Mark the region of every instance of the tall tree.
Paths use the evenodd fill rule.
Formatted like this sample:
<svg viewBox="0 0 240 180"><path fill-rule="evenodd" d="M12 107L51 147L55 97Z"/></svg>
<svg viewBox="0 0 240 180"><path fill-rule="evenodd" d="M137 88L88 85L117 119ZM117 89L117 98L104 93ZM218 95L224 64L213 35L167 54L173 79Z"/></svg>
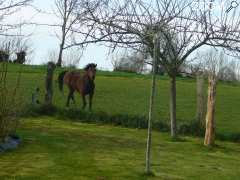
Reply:
<svg viewBox="0 0 240 180"><path fill-rule="evenodd" d="M57 10L55 13L57 17L61 20L61 24L59 25L61 29L61 34L60 32L59 39L60 41L58 59L56 65L58 66L62 66L62 62L63 52L65 48L66 40L69 38L73 38L73 33L71 30L75 23L76 24L78 21L80 16L80 12L78 12L77 14L76 9L79 9L80 0L55 0L55 5Z"/></svg>
<svg viewBox="0 0 240 180"><path fill-rule="evenodd" d="M153 59L153 38L159 31L161 35L159 53L159 62L166 70L170 77L170 108L171 130L171 134L174 139L177 135L176 106L176 76L182 63L199 48L205 45L219 47L223 47L233 52L240 51L240 20L235 10L227 13L224 9L220 12L207 4L201 9L195 10L196 0L190 0L185 1L175 0L155 0L151 1L139 0L122 0L124 1L112 0L100 1L92 0L84 4L87 13L84 17L84 24L85 28L78 32L79 34L86 35L84 42L75 42L67 46L68 47L83 45L88 43L105 42L106 46L110 47L114 49L118 47L123 48L131 48L137 50L146 49Z"/></svg>

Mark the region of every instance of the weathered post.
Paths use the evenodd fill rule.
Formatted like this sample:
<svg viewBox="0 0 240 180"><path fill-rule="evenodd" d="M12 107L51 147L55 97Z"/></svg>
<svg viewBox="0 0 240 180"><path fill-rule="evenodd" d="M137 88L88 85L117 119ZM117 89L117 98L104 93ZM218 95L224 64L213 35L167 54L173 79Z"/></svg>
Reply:
<svg viewBox="0 0 240 180"><path fill-rule="evenodd" d="M48 62L47 68L47 72L45 84L46 91L45 98L45 104L48 105L52 105L53 91L53 77L54 71L56 67L54 63L52 62Z"/></svg>
<svg viewBox="0 0 240 180"><path fill-rule="evenodd" d="M204 144L206 146L210 146L214 144L215 136L215 108L216 94L216 90L217 80L215 74L210 74L208 80L208 99L207 106L206 123L206 128Z"/></svg>
<svg viewBox="0 0 240 180"><path fill-rule="evenodd" d="M205 123L206 107L206 96L204 86L204 76L203 72L199 71L196 75L197 91L197 100L196 117L196 122L199 128L203 128L205 127Z"/></svg>

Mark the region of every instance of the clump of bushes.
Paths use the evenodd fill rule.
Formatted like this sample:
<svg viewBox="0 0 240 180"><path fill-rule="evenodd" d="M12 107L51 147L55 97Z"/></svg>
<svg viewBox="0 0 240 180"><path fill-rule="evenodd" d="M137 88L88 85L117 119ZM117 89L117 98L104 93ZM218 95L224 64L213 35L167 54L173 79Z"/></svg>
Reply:
<svg viewBox="0 0 240 180"><path fill-rule="evenodd" d="M31 109L24 115L29 116L35 116L48 115L57 117L57 119L69 120L73 121L77 121L85 123L108 124L116 126L120 126L130 128L147 129L148 123L147 116L142 115L142 116L137 115L121 114L109 114L105 112L100 111L98 112L94 112L84 111L78 108L61 108L55 107L47 108L44 106L37 106L28 108ZM204 127L200 127L196 119L189 122L180 123L178 125L178 133L182 135L190 135L194 136L203 137L205 131ZM153 130L164 132L170 132L170 125L166 122L170 122L166 120L154 120L152 126ZM220 140L225 140L237 142L240 142L240 134L236 134L228 133L230 134L222 133L217 133L216 138ZM179 123L184 121L179 120Z"/></svg>
<svg viewBox="0 0 240 180"><path fill-rule="evenodd" d="M193 121L188 122L190 123L184 123L180 124L178 130L180 134L187 135L201 136L205 136L204 135L205 130L204 127L201 127L198 122L197 120L193 120Z"/></svg>
<svg viewBox="0 0 240 180"><path fill-rule="evenodd" d="M94 112L84 111L77 108L71 108L67 109L63 108L52 107L52 109L48 108L44 106L36 106L34 107L29 107L30 110L25 114L27 116L32 115L30 116L48 115L53 116L57 116L58 119L63 119L77 121L88 123L106 124L110 124L116 126L120 126L130 128L146 129L148 126L147 121L147 117L143 115L141 116L137 115L121 114L109 114L105 112L100 111L98 112ZM170 129L169 125L167 123L159 121L154 121L153 124L153 129L158 130L164 132L169 131Z"/></svg>

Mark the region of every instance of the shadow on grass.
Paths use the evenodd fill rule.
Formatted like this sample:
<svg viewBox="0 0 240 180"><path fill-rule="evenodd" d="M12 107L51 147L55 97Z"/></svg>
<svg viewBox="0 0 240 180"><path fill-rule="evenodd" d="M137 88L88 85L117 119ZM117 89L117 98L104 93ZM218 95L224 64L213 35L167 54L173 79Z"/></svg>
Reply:
<svg viewBox="0 0 240 180"><path fill-rule="evenodd" d="M185 138L181 137L179 137L179 136L174 138L170 137L170 141L173 142L187 142L187 140Z"/></svg>
<svg viewBox="0 0 240 180"><path fill-rule="evenodd" d="M142 173L142 176L147 178L148 177L156 177L155 173L152 171L148 172Z"/></svg>
<svg viewBox="0 0 240 180"><path fill-rule="evenodd" d="M133 115L125 114L109 114L105 112L90 112L86 110L85 111L78 108L58 108L53 106L49 107L43 106L29 106L25 109L29 109L23 113L23 117L35 116L53 116L58 119L76 121L87 123L108 124L116 126L120 126L130 128L147 129L148 125L146 116ZM200 137L204 137L204 129L199 128L195 120L188 123L178 123L178 134L183 135L188 135ZM240 133L234 133L228 132L230 133L216 133L216 139L224 141L240 142ZM160 121L153 121L152 126L153 130L164 132L170 132L170 127L168 123ZM169 139L174 142L182 142L187 141L183 138L178 137Z"/></svg>

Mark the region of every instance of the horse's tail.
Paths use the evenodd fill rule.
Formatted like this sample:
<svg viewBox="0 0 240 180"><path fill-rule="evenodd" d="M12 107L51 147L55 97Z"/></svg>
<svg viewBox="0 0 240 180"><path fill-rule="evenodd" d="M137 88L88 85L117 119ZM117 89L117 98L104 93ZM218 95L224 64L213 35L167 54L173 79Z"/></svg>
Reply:
<svg viewBox="0 0 240 180"><path fill-rule="evenodd" d="M60 73L58 77L59 90L62 92L63 92L63 86L64 82L63 81L64 77L67 72L68 71L64 71Z"/></svg>

